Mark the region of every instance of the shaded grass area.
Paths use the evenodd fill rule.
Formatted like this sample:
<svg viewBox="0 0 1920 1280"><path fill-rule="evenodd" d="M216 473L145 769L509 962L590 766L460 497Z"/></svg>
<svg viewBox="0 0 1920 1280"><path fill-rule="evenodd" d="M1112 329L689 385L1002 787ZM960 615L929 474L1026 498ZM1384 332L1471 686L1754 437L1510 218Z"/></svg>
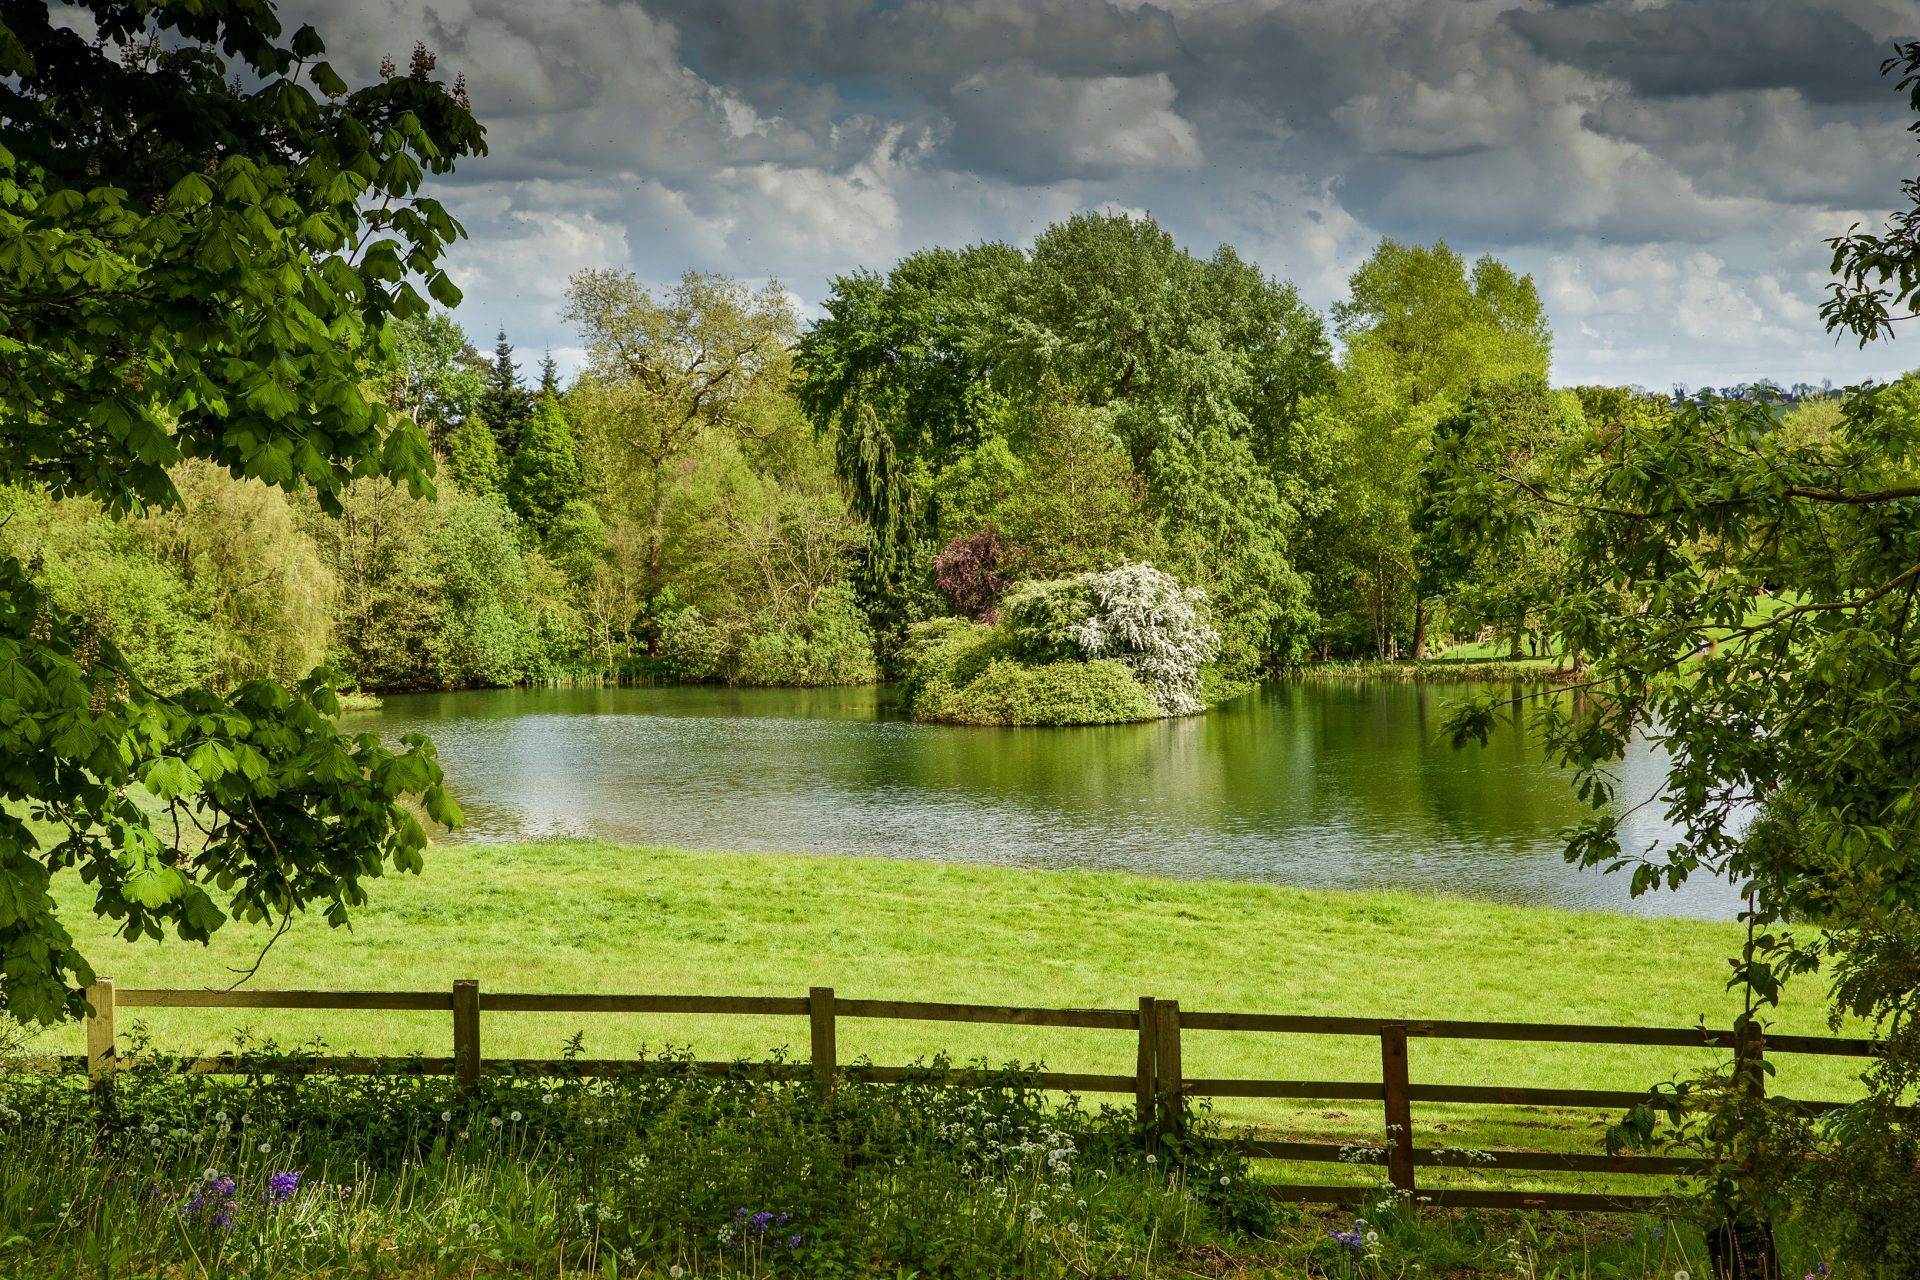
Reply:
<svg viewBox="0 0 1920 1280"><path fill-rule="evenodd" d="M1142 994L1181 1001L1183 1009L1668 1026L1728 1025L1736 1005L1721 983L1740 936L1732 924L1519 908L1401 894L1312 891L1233 882L1181 882L1105 872L1034 871L818 856L701 853L561 841L513 846L444 846L431 851L426 874L378 883L350 933L304 919L266 956L252 987L441 989L466 976L493 990L797 995L823 984L845 996L1130 1008ZM685 1045L707 1059L806 1055L803 1019L492 1013L483 1017L483 1048L489 1056L551 1056L577 1030L594 1057ZM1416 1039L1410 1057L1415 1082L1633 1089L1708 1065L1712 1051ZM1136 1048L1129 1032L842 1020L839 1056L895 1065L944 1053L956 1060L1043 1062L1054 1070L1131 1072ZM341 1052L447 1054L450 1024L446 1014L124 1010L121 1027L143 1022L160 1048L201 1051L222 1047L240 1024L286 1045L319 1038ZM1183 1049L1187 1076L1378 1081L1378 1041L1351 1037L1188 1032ZM228 986L255 958L266 934L230 925L212 946L131 944L108 937L69 884L66 915L100 972L124 986ZM1415 1107L1416 1142L1431 1146L1596 1149L1609 1112L1423 1105ZM1221 1099L1213 1114L1272 1136L1379 1142L1382 1124L1374 1103L1299 1104ZM1843 1059L1782 1059L1778 1091L1802 1097L1854 1097L1858 1065ZM1818 987L1803 983L1780 1014L1777 1031L1824 1033ZM1422 1175L1433 1185L1549 1186L1538 1176L1436 1170ZM1285 1171L1317 1180L1370 1179L1371 1172L1330 1165ZM1624 1185L1588 1176L1551 1186ZM77 1050L77 1031L56 1047Z"/></svg>

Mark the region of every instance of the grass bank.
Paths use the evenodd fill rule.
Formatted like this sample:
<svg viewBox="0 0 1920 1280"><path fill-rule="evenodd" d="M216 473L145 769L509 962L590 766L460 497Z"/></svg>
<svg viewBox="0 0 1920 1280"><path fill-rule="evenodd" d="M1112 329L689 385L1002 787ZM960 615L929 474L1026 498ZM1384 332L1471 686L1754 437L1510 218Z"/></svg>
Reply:
<svg viewBox="0 0 1920 1280"><path fill-rule="evenodd" d="M303 919L263 960L253 986L436 989L468 976L495 990L797 994L825 984L848 996L1084 1006L1131 1006L1142 994L1179 999L1187 1009L1682 1026L1728 1023L1735 1005L1721 983L1740 936L1732 924L1521 908L1402 894L1312 891L1234 882L1183 882L1104 872L1032 871L871 859L691 852L558 841L516 846L448 845L431 850L425 875L380 882L349 933ZM486 1017L482 1041L491 1056L551 1055L578 1029L595 1056L688 1045L704 1058L758 1057L785 1048L804 1055L807 1029L799 1019L498 1014ZM1634 1088L1706 1064L1705 1051L1418 1040L1411 1069L1419 1082ZM1130 1072L1135 1048L1126 1033L877 1021L841 1024L840 1056L895 1064L944 1052L958 1060L1041 1061L1058 1070ZM98 969L124 986L227 986L254 961L265 935L230 925L212 946L131 944L107 936L70 885L66 915ZM1189 1076L1378 1079L1378 1044L1359 1039L1192 1032L1185 1040ZM286 1044L320 1038L342 1051L446 1054L449 1031L444 1014L248 1012L250 1029ZM1432 1106L1416 1109L1418 1140L1438 1145L1594 1146L1605 1114ZM1235 1100L1218 1114L1284 1134L1378 1140L1379 1116L1365 1103L1318 1107ZM202 1051L224 1044L241 1018L232 1011L142 1011L159 1045ZM1806 1096L1852 1096L1846 1061L1783 1060L1778 1089ZM1824 1031L1818 988L1804 983L1778 1018L1782 1031Z"/></svg>

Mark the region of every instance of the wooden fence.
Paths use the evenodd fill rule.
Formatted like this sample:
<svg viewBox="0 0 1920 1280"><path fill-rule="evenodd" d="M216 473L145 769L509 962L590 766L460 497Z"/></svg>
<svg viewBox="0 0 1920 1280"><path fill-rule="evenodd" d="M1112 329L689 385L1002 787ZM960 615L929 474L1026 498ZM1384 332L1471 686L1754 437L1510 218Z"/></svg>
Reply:
<svg viewBox="0 0 1920 1280"><path fill-rule="evenodd" d="M1725 1049L1756 1060L1768 1053L1871 1056L1878 1046L1872 1040L1786 1035L1738 1037L1728 1030L1373 1018L1187 1011L1177 1001L1142 997L1137 1008L1081 1009L840 998L831 988L813 987L805 997L678 995L483 993L477 980L462 980L439 992L114 989L111 979L91 987L86 1056L62 1061L106 1086L118 1068L114 1024L118 1008L211 1008L450 1012L452 1019L451 1057L305 1057L257 1062L221 1056L186 1060L179 1069L202 1073L272 1070L452 1075L464 1089L476 1086L483 1071L609 1077L661 1068L638 1059L507 1059L482 1057L481 1012L743 1015L807 1018L810 1056L805 1064L698 1062L694 1069L812 1080L825 1090L841 1079L885 1083L915 1076L921 1069L840 1063L836 1032L840 1019L892 1019L1127 1031L1136 1036L1136 1068L1130 1075L1042 1071L1031 1077L1042 1087L1082 1094L1131 1094L1148 1133L1177 1133L1185 1123L1186 1098L1374 1101L1382 1106L1382 1144L1251 1140L1253 1157L1283 1161L1384 1164L1388 1185L1430 1204L1461 1207L1613 1210L1653 1208L1658 1195L1419 1187L1415 1170L1426 1166L1518 1171L1675 1176L1698 1170L1700 1162L1677 1157L1517 1150L1471 1151L1414 1145L1413 1103L1480 1104L1541 1107L1626 1108L1646 1099L1646 1091L1423 1084L1411 1080L1408 1043L1420 1038ZM1182 1069L1183 1035L1212 1031L1363 1037L1380 1045L1380 1079L1359 1081L1191 1078ZM1360 1185L1271 1183L1275 1197L1308 1202L1354 1203L1371 1193ZM1811 1113L1846 1105L1840 1102L1800 1102Z"/></svg>

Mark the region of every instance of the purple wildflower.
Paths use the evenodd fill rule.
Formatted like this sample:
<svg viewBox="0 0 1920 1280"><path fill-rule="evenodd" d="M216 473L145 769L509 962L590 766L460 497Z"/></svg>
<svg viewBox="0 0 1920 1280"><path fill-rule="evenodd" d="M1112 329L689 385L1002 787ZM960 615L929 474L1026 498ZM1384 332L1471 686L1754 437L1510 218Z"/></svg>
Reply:
<svg viewBox="0 0 1920 1280"><path fill-rule="evenodd" d="M803 1238L802 1235L796 1233L790 1237L788 1244L789 1250L796 1250L800 1247Z"/></svg>
<svg viewBox="0 0 1920 1280"><path fill-rule="evenodd" d="M267 1189L262 1198L270 1204L283 1204L292 1198L299 1189L302 1175L300 1170L273 1174L270 1178Z"/></svg>

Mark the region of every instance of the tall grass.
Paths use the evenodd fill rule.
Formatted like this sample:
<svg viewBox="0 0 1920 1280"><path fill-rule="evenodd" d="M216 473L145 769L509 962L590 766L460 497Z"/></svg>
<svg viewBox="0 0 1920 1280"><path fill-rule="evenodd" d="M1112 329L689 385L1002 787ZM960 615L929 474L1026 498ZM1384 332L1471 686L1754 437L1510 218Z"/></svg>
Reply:
<svg viewBox="0 0 1920 1280"><path fill-rule="evenodd" d="M1020 1066L963 1081L938 1062L898 1085L844 1084L824 1097L808 1082L703 1073L671 1055L621 1079L488 1077L468 1096L444 1078L266 1074L221 1078L185 1075L140 1058L105 1094L70 1076L0 1077L0 1276L58 1280L105 1277L374 1279L844 1276L972 1280L1024 1277L1324 1276L1375 1279L1481 1274L1669 1280L1680 1269L1705 1277L1696 1236L1667 1222L1424 1213L1383 1193L1355 1219L1278 1206L1207 1113L1194 1115L1191 1137L1149 1146L1129 1111L1090 1108L1040 1093Z"/></svg>

